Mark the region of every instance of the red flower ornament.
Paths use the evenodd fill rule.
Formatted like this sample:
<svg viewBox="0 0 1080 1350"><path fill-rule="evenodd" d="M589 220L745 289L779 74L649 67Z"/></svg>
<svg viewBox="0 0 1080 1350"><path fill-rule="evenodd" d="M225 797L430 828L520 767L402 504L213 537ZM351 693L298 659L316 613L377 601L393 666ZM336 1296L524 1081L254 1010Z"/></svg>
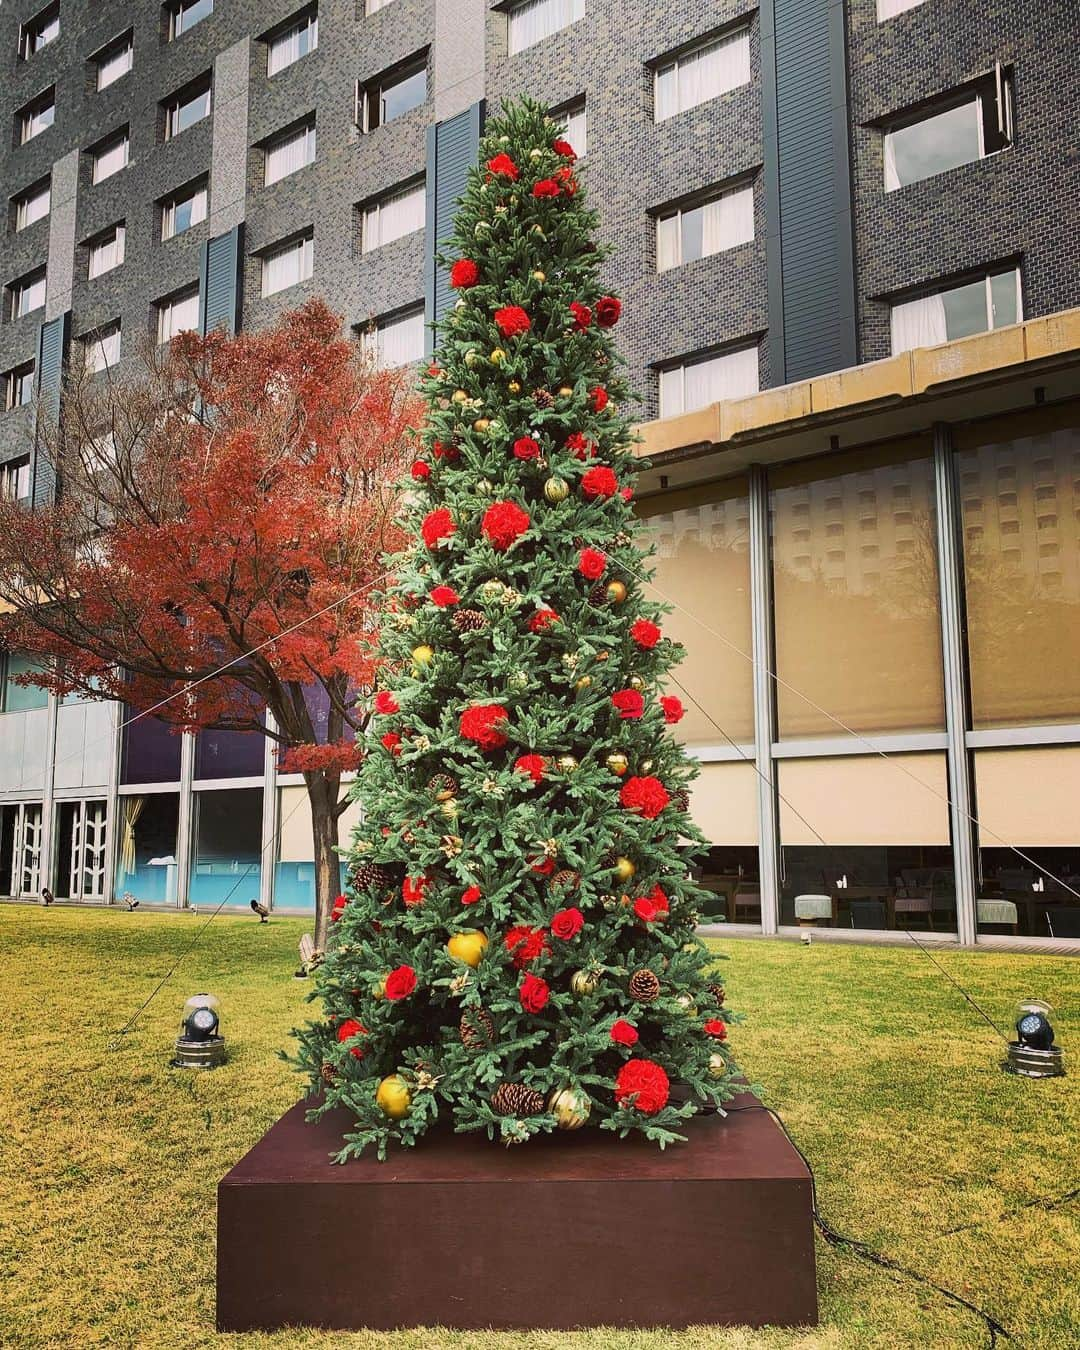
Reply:
<svg viewBox="0 0 1080 1350"><path fill-rule="evenodd" d="M520 772L528 776L534 784L540 783L544 776L546 761L543 756L536 754L527 754L519 757L515 762L514 767L515 771Z"/></svg>
<svg viewBox="0 0 1080 1350"><path fill-rule="evenodd" d="M504 938L504 946L511 955L514 964L519 970L530 964L549 949L546 931L542 928L534 928L527 925L517 925L510 928Z"/></svg>
<svg viewBox="0 0 1080 1350"><path fill-rule="evenodd" d="M584 496L590 500L611 498L618 489L618 483L615 475L610 467L599 465L588 469L582 476L581 485Z"/></svg>
<svg viewBox="0 0 1080 1350"><path fill-rule="evenodd" d="M681 700L674 696L662 696L659 701L664 714L665 722L669 724L677 724L685 714L685 710Z"/></svg>
<svg viewBox="0 0 1080 1350"><path fill-rule="evenodd" d="M624 689L612 695L611 702L622 720L636 720L642 717L644 710L644 699L639 691L632 689Z"/></svg>
<svg viewBox="0 0 1080 1350"><path fill-rule="evenodd" d="M538 458L540 454L540 447L537 441L531 437L522 437L515 440L513 447L513 455L520 460L530 460Z"/></svg>
<svg viewBox="0 0 1080 1350"><path fill-rule="evenodd" d="M550 992L547 981L531 973L525 975L519 988L519 999L523 1010L531 1014L537 1014L543 1010L549 1000Z"/></svg>
<svg viewBox="0 0 1080 1350"><path fill-rule="evenodd" d="M639 1033L630 1023L623 1019L619 1019L612 1026L610 1030L610 1037L613 1042L626 1046L633 1046L639 1039Z"/></svg>
<svg viewBox="0 0 1080 1350"><path fill-rule="evenodd" d="M380 739L383 746L389 751L392 756L396 756L400 755L401 737L399 733L393 732L386 732Z"/></svg>
<svg viewBox="0 0 1080 1350"><path fill-rule="evenodd" d="M336 896L330 918L332 922L336 922L341 918L348 903L348 899L344 894Z"/></svg>
<svg viewBox="0 0 1080 1350"><path fill-rule="evenodd" d="M551 935L563 941L569 941L579 933L584 925L584 917L580 909L576 907L568 907L556 912L552 917L550 923Z"/></svg>
<svg viewBox="0 0 1080 1350"><path fill-rule="evenodd" d="M402 895L404 904L410 908L417 907L423 903L426 891L430 883L428 877L422 875L418 877L406 877L402 884Z"/></svg>
<svg viewBox="0 0 1080 1350"><path fill-rule="evenodd" d="M709 1019L704 1024L703 1029L706 1034L713 1037L718 1040L723 1041L727 1039L727 1026L721 1019Z"/></svg>
<svg viewBox="0 0 1080 1350"><path fill-rule="evenodd" d="M551 198L557 197L560 193L560 186L558 182L550 178L537 181L534 185L532 191L533 197L538 199Z"/></svg>
<svg viewBox="0 0 1080 1350"><path fill-rule="evenodd" d="M439 608L444 608L458 603L460 598L457 592L451 587L444 585L440 585L433 588L429 595L430 600Z"/></svg>
<svg viewBox="0 0 1080 1350"><path fill-rule="evenodd" d="M442 541L451 537L457 531L450 510L446 508L440 508L427 514L422 522L421 529L422 538L429 549L435 549Z"/></svg>
<svg viewBox="0 0 1080 1350"><path fill-rule="evenodd" d="M339 1043L343 1043L357 1036L369 1034L367 1030L357 1019L347 1019L338 1026L336 1036ZM358 1060L364 1058L364 1050L359 1046L350 1046L349 1053Z"/></svg>
<svg viewBox="0 0 1080 1350"><path fill-rule="evenodd" d="M465 890L460 898L463 905L471 905L477 903L482 897L482 893L480 887L473 885Z"/></svg>
<svg viewBox="0 0 1080 1350"><path fill-rule="evenodd" d="M431 466L422 460L417 460L412 463L410 471L411 477L416 481L425 481L430 477L431 471Z"/></svg>
<svg viewBox="0 0 1080 1350"><path fill-rule="evenodd" d="M621 301L614 297L605 296L598 301L596 307L596 318L599 325L606 328L612 327L619 320L621 313Z"/></svg>
<svg viewBox="0 0 1080 1350"><path fill-rule="evenodd" d="M460 734L464 739L473 741L484 751L500 748L507 743L507 736L503 728L507 725L508 715L506 708L499 704L472 705L461 714L459 725Z"/></svg>
<svg viewBox="0 0 1080 1350"><path fill-rule="evenodd" d="M587 547L580 550L578 568L582 576L589 580L597 580L604 572L607 562L607 556L603 551Z"/></svg>
<svg viewBox="0 0 1080 1350"><path fill-rule="evenodd" d="M488 161L486 167L492 175L505 177L512 181L516 181L519 176L519 171L515 163L510 156L501 152Z"/></svg>
<svg viewBox="0 0 1080 1350"><path fill-rule="evenodd" d="M390 715L401 710L393 694L386 690L379 690L374 699L374 711L381 715Z"/></svg>
<svg viewBox="0 0 1080 1350"><path fill-rule="evenodd" d="M662 636L660 627L647 619L639 619L630 627L630 635L633 641L642 649L649 650L656 646Z"/></svg>
<svg viewBox="0 0 1080 1350"><path fill-rule="evenodd" d="M588 329L591 325L593 316L590 307L576 301L571 303L569 307L577 329L582 330Z"/></svg>
<svg viewBox="0 0 1080 1350"><path fill-rule="evenodd" d="M647 1059L629 1059L620 1069L615 1081L614 1090L615 1099L619 1106L629 1109L635 1109L645 1115L654 1115L660 1112L668 1102L670 1093L670 1084L667 1074L659 1064Z"/></svg>
<svg viewBox="0 0 1080 1350"><path fill-rule="evenodd" d="M394 1002L402 1000L412 994L416 988L417 982L414 969L407 965L403 965L390 972L385 981L385 996L388 1001Z"/></svg>
<svg viewBox="0 0 1080 1350"><path fill-rule="evenodd" d="M476 263L470 259L464 258L456 261L452 266L450 272L450 285L457 289L466 289L476 285L479 279L479 269Z"/></svg>
<svg viewBox="0 0 1080 1350"><path fill-rule="evenodd" d="M607 407L609 401L609 397L605 388L598 385L593 388L590 392L590 402L594 411L601 412Z"/></svg>
<svg viewBox="0 0 1080 1350"><path fill-rule="evenodd" d="M633 776L626 781L620 791L620 802L623 807L649 820L655 819L668 806L670 799L668 792L657 778L650 776Z"/></svg>
<svg viewBox="0 0 1080 1350"><path fill-rule="evenodd" d="M575 161L577 157L573 148L565 139L557 138L552 142L552 148L555 153L571 161Z"/></svg>
<svg viewBox="0 0 1080 1350"><path fill-rule="evenodd" d="M531 319L525 310L519 306L506 306L495 311L494 321L504 339L527 333L531 327Z"/></svg>
<svg viewBox="0 0 1080 1350"><path fill-rule="evenodd" d="M537 611L529 618L528 626L531 632L538 634L543 632L560 618L557 612L551 609L545 608Z"/></svg>
<svg viewBox="0 0 1080 1350"><path fill-rule="evenodd" d="M481 525L482 532L496 550L502 552L510 548L530 527L530 518L527 512L514 501L500 501L492 504L484 514Z"/></svg>

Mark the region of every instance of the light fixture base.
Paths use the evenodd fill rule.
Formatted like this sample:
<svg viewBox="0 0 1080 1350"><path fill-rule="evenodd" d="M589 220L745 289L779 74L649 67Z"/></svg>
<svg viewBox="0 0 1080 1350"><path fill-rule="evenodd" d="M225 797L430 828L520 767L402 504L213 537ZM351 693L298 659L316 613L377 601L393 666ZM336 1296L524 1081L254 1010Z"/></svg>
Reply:
<svg viewBox="0 0 1080 1350"><path fill-rule="evenodd" d="M1055 1045L1046 1050L1027 1046L1018 1041L1010 1041L1007 1048L1007 1058L1001 1067L1007 1072L1020 1076L1035 1078L1065 1076L1064 1056L1061 1048Z"/></svg>
<svg viewBox="0 0 1080 1350"><path fill-rule="evenodd" d="M225 1039L221 1036L215 1036L204 1040L195 1041L182 1037L177 1038L175 1056L170 1062L171 1067L190 1069L213 1069L225 1063Z"/></svg>

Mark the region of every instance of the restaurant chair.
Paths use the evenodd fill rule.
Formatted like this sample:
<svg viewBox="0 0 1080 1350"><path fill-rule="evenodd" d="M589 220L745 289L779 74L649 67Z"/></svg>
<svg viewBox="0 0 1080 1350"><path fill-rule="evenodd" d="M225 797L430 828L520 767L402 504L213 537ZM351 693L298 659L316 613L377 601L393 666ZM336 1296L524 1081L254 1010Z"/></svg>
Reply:
<svg viewBox="0 0 1080 1350"><path fill-rule="evenodd" d="M1045 915L1050 935L1055 938L1080 938L1080 906L1060 906L1046 911Z"/></svg>
<svg viewBox="0 0 1080 1350"><path fill-rule="evenodd" d="M884 930L888 927L888 915L886 903L882 900L864 899L860 900L852 900L849 905L851 926L853 929Z"/></svg>

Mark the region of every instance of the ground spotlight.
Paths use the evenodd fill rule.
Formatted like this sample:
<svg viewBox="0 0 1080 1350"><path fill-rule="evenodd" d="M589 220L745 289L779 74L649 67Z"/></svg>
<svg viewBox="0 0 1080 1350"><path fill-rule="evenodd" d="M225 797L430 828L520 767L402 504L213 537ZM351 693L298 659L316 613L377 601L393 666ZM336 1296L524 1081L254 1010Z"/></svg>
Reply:
<svg viewBox="0 0 1080 1350"><path fill-rule="evenodd" d="M1022 1076L1036 1078L1065 1075L1062 1049L1055 1044L1052 1021L1053 1011L1049 1004L1037 999L1021 1001L1016 1010L1016 1024L1017 1039L1008 1043L1007 1059L1003 1066L1007 1071Z"/></svg>
<svg viewBox="0 0 1080 1350"><path fill-rule="evenodd" d="M212 994L200 993L189 998L184 1005L180 1035L177 1039L175 1057L171 1062L173 1067L211 1069L225 1062L225 1041L220 1032L220 1001Z"/></svg>

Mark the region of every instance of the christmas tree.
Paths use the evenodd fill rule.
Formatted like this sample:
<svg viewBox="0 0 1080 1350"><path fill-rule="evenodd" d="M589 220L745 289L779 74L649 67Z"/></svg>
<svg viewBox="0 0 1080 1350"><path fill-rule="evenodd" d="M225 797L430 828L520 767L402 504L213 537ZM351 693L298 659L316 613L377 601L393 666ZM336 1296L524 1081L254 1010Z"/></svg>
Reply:
<svg viewBox="0 0 1080 1350"><path fill-rule="evenodd" d="M299 1031L299 1060L324 1098L312 1117L341 1104L356 1117L339 1159L391 1140L411 1145L439 1118L516 1144L541 1131L597 1126L669 1143L692 1114L734 1096L723 989L694 930L700 891L690 876L688 848L704 842L686 813L692 764L669 730L683 709L663 684L680 651L662 632L663 608L644 597L648 550L638 540L632 503L635 472L625 381L612 337L622 305L600 288L596 214L585 203L573 151L539 105L523 100L491 120L457 214L449 278L458 295L422 384L430 410L402 510L414 546L391 561L381 635L382 669L357 787L363 813L316 989L326 1019Z"/></svg>

